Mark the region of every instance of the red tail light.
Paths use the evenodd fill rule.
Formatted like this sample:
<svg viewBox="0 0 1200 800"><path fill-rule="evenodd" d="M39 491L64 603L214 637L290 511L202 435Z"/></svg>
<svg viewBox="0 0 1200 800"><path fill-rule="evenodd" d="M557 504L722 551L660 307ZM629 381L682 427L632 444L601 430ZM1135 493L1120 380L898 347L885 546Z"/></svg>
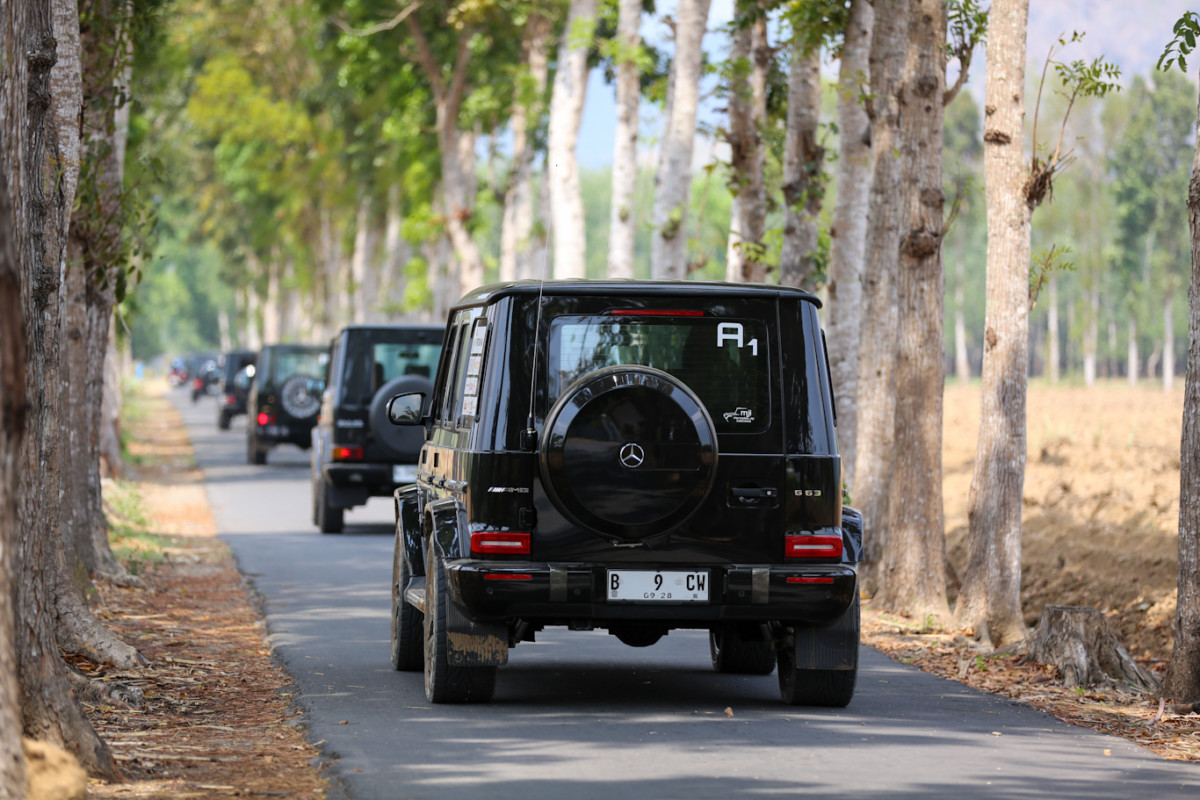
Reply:
<svg viewBox="0 0 1200 800"><path fill-rule="evenodd" d="M788 584L834 584L834 577L806 576L790 576L785 579Z"/></svg>
<svg viewBox="0 0 1200 800"><path fill-rule="evenodd" d="M485 580L527 581L532 580L532 575L527 573L487 573L483 576Z"/></svg>
<svg viewBox="0 0 1200 800"><path fill-rule="evenodd" d="M531 534L526 532L510 532L478 531L471 534L471 552L481 554L501 554L528 555L530 551Z"/></svg>
<svg viewBox="0 0 1200 800"><path fill-rule="evenodd" d="M264 426L276 423L276 416L261 411L257 416L257 425Z"/></svg>
<svg viewBox="0 0 1200 800"><path fill-rule="evenodd" d="M359 446L335 446L332 450L332 456L334 461L361 461L363 458L363 448Z"/></svg>
<svg viewBox="0 0 1200 800"><path fill-rule="evenodd" d="M237 399L235 395L230 394L226 394L224 398L224 403L228 406L236 405Z"/></svg>
<svg viewBox="0 0 1200 800"><path fill-rule="evenodd" d="M822 559L841 558L843 545L841 536L815 535L797 535L793 536L785 536L785 558L818 558Z"/></svg>

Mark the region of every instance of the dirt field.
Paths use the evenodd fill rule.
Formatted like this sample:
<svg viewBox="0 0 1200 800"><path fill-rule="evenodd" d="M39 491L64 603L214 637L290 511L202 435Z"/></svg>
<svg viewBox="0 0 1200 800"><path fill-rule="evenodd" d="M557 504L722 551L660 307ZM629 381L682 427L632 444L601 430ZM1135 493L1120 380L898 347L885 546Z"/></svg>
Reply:
<svg viewBox="0 0 1200 800"><path fill-rule="evenodd" d="M1156 385L1131 390L1124 382L1085 388L1059 388L1034 383L1028 395L1028 458L1024 492L1023 601L1027 624L1035 625L1044 603L1101 607L1131 654L1154 660L1170 656L1177 573L1180 448L1183 393L1181 380L1178 389L1168 394ZM979 387L948 386L945 398L944 490L949 559L960 575L965 565L968 500L978 429Z"/></svg>

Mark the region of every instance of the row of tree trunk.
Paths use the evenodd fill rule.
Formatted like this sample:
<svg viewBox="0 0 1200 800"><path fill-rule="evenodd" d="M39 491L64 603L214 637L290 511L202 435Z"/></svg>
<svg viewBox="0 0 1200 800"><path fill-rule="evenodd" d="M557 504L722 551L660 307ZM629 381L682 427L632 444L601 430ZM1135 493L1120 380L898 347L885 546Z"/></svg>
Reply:
<svg viewBox="0 0 1200 800"><path fill-rule="evenodd" d="M97 685L67 666L60 653L79 654L99 663L132 669L145 660L96 621L84 599L94 575L131 581L109 550L100 479L102 411L114 305L128 260L122 239L124 220L122 173L126 127L120 113L129 63L131 9L126 4L101 0L29 0L0 2L4 72L0 81L0 243L0 408L0 592L0 797L22 797L20 734L66 747L95 775L115 775L111 754L84 716L77 697L124 703L138 701L134 691Z"/></svg>

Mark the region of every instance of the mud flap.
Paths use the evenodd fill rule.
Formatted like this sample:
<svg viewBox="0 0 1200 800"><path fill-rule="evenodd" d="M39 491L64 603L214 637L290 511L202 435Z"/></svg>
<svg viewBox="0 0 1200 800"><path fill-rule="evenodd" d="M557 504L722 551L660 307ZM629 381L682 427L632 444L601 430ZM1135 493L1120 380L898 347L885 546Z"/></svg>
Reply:
<svg viewBox="0 0 1200 800"><path fill-rule="evenodd" d="M797 669L826 670L852 670L857 668L860 635L859 604L857 598L834 624L821 628L799 628L795 630L795 657Z"/></svg>
<svg viewBox="0 0 1200 800"><path fill-rule="evenodd" d="M508 629L505 623L480 623L467 618L451 598L447 598L447 661L449 665L459 667L499 666L508 663Z"/></svg>

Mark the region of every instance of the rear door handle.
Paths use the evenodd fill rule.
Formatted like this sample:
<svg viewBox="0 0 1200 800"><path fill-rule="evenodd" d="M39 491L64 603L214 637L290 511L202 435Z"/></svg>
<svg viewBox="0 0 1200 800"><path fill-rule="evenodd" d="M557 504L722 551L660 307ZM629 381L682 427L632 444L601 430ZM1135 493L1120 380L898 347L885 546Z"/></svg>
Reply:
<svg viewBox="0 0 1200 800"><path fill-rule="evenodd" d="M773 488L749 487L738 487L731 489L731 494L735 497L741 500L760 499L772 499L777 497L778 493L777 489Z"/></svg>

